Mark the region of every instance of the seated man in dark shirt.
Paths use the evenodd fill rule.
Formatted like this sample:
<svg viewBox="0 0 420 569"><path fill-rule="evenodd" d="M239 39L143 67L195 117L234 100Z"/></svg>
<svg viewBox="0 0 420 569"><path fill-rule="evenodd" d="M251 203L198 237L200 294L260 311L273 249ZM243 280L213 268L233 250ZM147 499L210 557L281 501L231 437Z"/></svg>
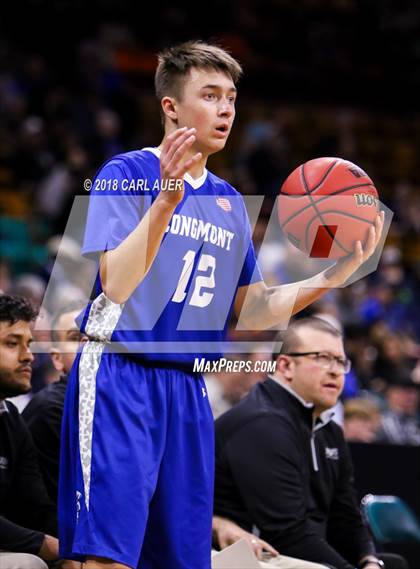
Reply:
<svg viewBox="0 0 420 569"><path fill-rule="evenodd" d="M56 511L48 497L39 468L33 442L25 424L14 405L4 399L28 392L30 388L33 356L29 348L32 337L30 325L36 315L29 302L22 298L5 295L0 295L0 565L1 569L47 569L46 561L55 561L58 557L58 540L52 536L56 535Z"/></svg>
<svg viewBox="0 0 420 569"><path fill-rule="evenodd" d="M51 333L53 344L51 355L53 364L57 371L61 373L59 381L51 384L37 393L23 411L22 415L28 426L35 444L42 473L49 497L53 503L57 505L61 425L67 382L67 375L71 368L81 341L87 338L79 332L75 319L85 306L79 302L67 305L56 314L51 323Z"/></svg>
<svg viewBox="0 0 420 569"><path fill-rule="evenodd" d="M377 441L382 443L416 446L420 446L420 416L418 411L420 402L420 384L416 383L410 374L405 375L396 376L389 380L386 389L387 410L382 414L381 423L377 437Z"/></svg>
<svg viewBox="0 0 420 569"><path fill-rule="evenodd" d="M272 377L254 387L248 396L216 421L216 448L215 515L230 519L249 532L254 524L259 530L262 538L284 555L328 565L338 569L376 569L383 566L384 556L377 556L369 534L361 516L353 484L352 462L341 428L333 422L331 409L337 402L344 386L344 374L349 370L350 364L346 357L340 332L324 321L316 318L305 318L291 323L279 342L280 349L274 355L278 365ZM386 569L407 567L403 559L393 556L386 559Z"/></svg>

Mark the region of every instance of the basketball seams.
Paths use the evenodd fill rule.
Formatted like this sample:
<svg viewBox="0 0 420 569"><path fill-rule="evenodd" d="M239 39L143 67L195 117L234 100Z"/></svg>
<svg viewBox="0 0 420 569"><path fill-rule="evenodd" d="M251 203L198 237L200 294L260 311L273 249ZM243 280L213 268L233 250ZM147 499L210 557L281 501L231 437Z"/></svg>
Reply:
<svg viewBox="0 0 420 569"><path fill-rule="evenodd" d="M372 222L366 218L360 217L350 213L332 209L333 210L326 210L323 214L336 214L341 215L344 217L350 217L358 221L364 222L370 225L374 226L374 222ZM305 245L307 245L308 239L308 234L311 226L314 221L318 216L316 213L308 222L305 234ZM345 246L340 245L342 249L349 254L353 252L351 251L344 247ZM328 233L331 234L331 233L328 229L328 224L322 223ZM337 244L337 240L334 235L334 240Z"/></svg>
<svg viewBox="0 0 420 569"><path fill-rule="evenodd" d="M316 204L319 204L331 197L332 197L353 189L370 186L376 190L375 186L371 183L363 183L365 184L360 184L346 187L339 190L334 191L329 194L325 195L316 201ZM283 229L292 219L306 210L312 206L312 202L308 204L293 214L288 218L279 226ZM290 194L280 193L283 195L293 198L305 198L308 196L305 194ZM352 194L347 197L351 197L355 194Z"/></svg>
<svg viewBox="0 0 420 569"><path fill-rule="evenodd" d="M331 164L327 169L318 183L312 190L309 190L309 193L313 193L313 192L321 187L327 178L329 174L333 169L340 161L341 160L337 160ZM293 194L288 194L284 192L279 192L283 195L295 195Z"/></svg>
<svg viewBox="0 0 420 569"><path fill-rule="evenodd" d="M309 193L312 194L317 190L323 185L330 173L340 161L341 160L337 160L331 164L327 169L320 181L311 189L309 189Z"/></svg>
<svg viewBox="0 0 420 569"><path fill-rule="evenodd" d="M354 242L360 238L364 244L368 233L367 227L374 225L374 218L378 210L378 195L375 185L368 175L355 165L350 169L351 163L340 158L319 158L304 163L294 170L280 190L279 197L304 198L299 201L278 200L278 215L281 228L295 246L310 255L309 241L313 241L313 232L315 226L316 239L322 247L329 242L337 245L327 254L336 259L354 253ZM313 244L314 256L319 256L317 252ZM328 204L323 202L329 198L333 198ZM348 170L355 176L350 178ZM337 225L335 218L341 219ZM342 227L337 233L338 226Z"/></svg>
<svg viewBox="0 0 420 569"><path fill-rule="evenodd" d="M376 188L373 182L367 182L363 183L350 186L345 187L335 191L325 195L327 196L334 195L339 192L346 190L355 189L361 187L365 187L370 186L374 188L376 191ZM304 197L307 195L305 194L290 194L280 190L280 195L283 195L289 197ZM319 187L317 187L309 193L313 194L315 190L319 190ZM320 194L323 195L325 194Z"/></svg>
<svg viewBox="0 0 420 569"><path fill-rule="evenodd" d="M364 182L366 183L353 184L355 185L347 186L345 187L330 193L326 194L326 197L336 195L344 191L348 191L353 189L362 188L370 186L374 188L376 192L376 189L372 182ZM314 191L319 189L320 188L315 188L312 192L311 190L311 195L314 195ZM323 195L325 194L321 194L317 193L316 195Z"/></svg>
<svg viewBox="0 0 420 569"><path fill-rule="evenodd" d="M323 225L326 227L326 230L329 234L333 242L335 242L345 253L349 254L350 252L343 246L339 240L335 238L335 235L332 235L330 230L328 228L328 224L324 220L321 213L320 213L314 200L309 189L305 174L305 164L303 164L300 169L300 173L304 188L311 203ZM308 225L305 232L305 247L307 251L309 251L308 242L308 233L309 225Z"/></svg>
<svg viewBox="0 0 420 569"><path fill-rule="evenodd" d="M339 210L333 209L329 210L327 210L322 213L327 214L331 214L329 213L337 214L341 215L345 217L350 217L358 221L361 221L373 226L375 225L375 222L348 212L344 212Z"/></svg>
<svg viewBox="0 0 420 569"><path fill-rule="evenodd" d="M324 223L323 219L322 221L322 225L326 228L325 229L330 236L332 240L332 246L335 242L346 254L350 254L351 252L339 242L337 238L333 235L329 229L328 224ZM309 252L308 242L309 234L310 229L313 222L318 216L319 218L318 214L315 214L314 216L307 224L305 232L305 246L307 251Z"/></svg>

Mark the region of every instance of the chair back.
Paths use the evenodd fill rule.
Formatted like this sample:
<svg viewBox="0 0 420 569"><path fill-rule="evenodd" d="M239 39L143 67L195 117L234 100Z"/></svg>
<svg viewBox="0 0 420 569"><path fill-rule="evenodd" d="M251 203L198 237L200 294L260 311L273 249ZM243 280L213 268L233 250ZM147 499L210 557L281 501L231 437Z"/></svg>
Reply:
<svg viewBox="0 0 420 569"><path fill-rule="evenodd" d="M362 511L376 541L381 544L397 542L399 543L410 542L420 542L420 524L414 513L404 501L396 496L376 495L368 494L361 501Z"/></svg>

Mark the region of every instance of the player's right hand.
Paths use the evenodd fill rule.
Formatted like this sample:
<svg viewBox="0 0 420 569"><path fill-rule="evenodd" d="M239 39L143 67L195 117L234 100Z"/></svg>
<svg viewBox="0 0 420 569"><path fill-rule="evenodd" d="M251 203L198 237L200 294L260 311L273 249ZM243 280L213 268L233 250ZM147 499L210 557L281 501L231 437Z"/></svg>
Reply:
<svg viewBox="0 0 420 569"><path fill-rule="evenodd" d="M368 239L364 248L360 240L356 241L353 253L338 260L336 264L326 271L330 287L341 287L353 273L360 268L363 263L372 256L375 251L378 244L382 237L385 218L384 211L381 211L376 217L374 225L369 228Z"/></svg>
<svg viewBox="0 0 420 569"><path fill-rule="evenodd" d="M167 189L162 189L160 193L160 199L170 200L169 202L176 205L182 201L184 194L184 187L183 176L191 168L202 158L202 154L199 152L195 154L189 160L187 157L189 151L196 139L195 133L197 129L184 127L173 131L164 141L161 152L160 161L161 187L164 188L165 184L161 182L173 180L172 183L166 184ZM174 184L178 179L183 183Z"/></svg>

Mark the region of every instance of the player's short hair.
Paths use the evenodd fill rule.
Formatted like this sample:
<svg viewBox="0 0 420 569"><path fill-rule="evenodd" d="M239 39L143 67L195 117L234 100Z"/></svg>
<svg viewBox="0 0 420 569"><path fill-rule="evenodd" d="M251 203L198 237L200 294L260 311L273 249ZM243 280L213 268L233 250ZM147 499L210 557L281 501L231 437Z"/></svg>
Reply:
<svg viewBox="0 0 420 569"><path fill-rule="evenodd" d="M57 333L58 329L57 327L58 322L63 315L71 312L75 312L76 310L81 312L84 307L85 309L86 303L79 301L74 301L67 304L60 308L54 315L51 322L51 338L54 343L58 343L60 340Z"/></svg>
<svg viewBox="0 0 420 569"><path fill-rule="evenodd" d="M0 294L0 322L7 322L12 325L19 321L31 322L37 317L38 313L27 299L21 296L4 294Z"/></svg>
<svg viewBox="0 0 420 569"><path fill-rule="evenodd" d="M317 317L307 317L293 320L289 324L287 330L278 332L274 340L275 344L272 357L275 361L280 354L286 354L294 352L301 346L301 339L298 332L303 328L310 328L321 332L328 333L336 337L343 338L342 332L325 320Z"/></svg>
<svg viewBox="0 0 420 569"><path fill-rule="evenodd" d="M192 68L204 69L220 71L231 77L234 84L236 84L242 74L242 67L224 48L196 40L198 41L188 41L178 45L165 49L158 54L158 64L155 75L155 89L156 95L159 101L165 96L171 96L181 100L182 98L185 79Z"/></svg>

